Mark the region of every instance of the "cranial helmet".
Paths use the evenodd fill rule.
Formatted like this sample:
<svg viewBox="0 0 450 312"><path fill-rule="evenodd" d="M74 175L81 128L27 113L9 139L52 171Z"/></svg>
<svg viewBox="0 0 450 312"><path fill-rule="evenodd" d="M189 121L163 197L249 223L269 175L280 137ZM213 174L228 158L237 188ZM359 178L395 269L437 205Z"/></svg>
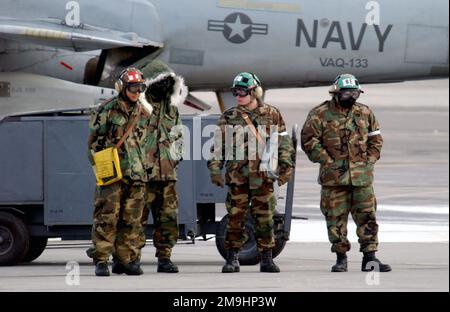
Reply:
<svg viewBox="0 0 450 312"><path fill-rule="evenodd" d="M235 80L234 78L232 89L236 89L238 88L248 90L253 90L255 95L257 98L261 98L263 95L263 90L262 88L260 79L254 74L249 72L243 72L236 76Z"/></svg>
<svg viewBox="0 0 450 312"><path fill-rule="evenodd" d="M143 74L139 69L135 68L127 68L121 72L117 81L115 84L115 88L118 93L122 92L125 88L126 86L130 84L134 84L145 83L144 75Z"/></svg>
<svg viewBox="0 0 450 312"><path fill-rule="evenodd" d="M329 91L331 95L332 94L335 94L339 92L344 89L349 89L358 90L362 93L364 93L364 91L362 90L358 80L354 75L348 74L343 74L336 77Z"/></svg>

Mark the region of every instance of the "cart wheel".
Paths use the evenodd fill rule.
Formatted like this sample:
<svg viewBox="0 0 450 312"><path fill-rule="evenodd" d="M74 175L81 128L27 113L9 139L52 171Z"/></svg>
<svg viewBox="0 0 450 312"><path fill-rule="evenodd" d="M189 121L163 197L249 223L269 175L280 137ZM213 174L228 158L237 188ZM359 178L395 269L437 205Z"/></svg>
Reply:
<svg viewBox="0 0 450 312"><path fill-rule="evenodd" d="M26 255L22 261L22 262L26 263L31 262L38 258L44 251L47 245L48 239L47 237L31 237L30 240L30 244L28 253Z"/></svg>
<svg viewBox="0 0 450 312"><path fill-rule="evenodd" d="M239 253L239 260L240 264L244 266L249 265L257 265L260 261L260 256L259 252L257 248L253 227L253 223L251 219L246 221L246 231L248 239ZM219 252L225 260L227 256L227 251L225 248L225 242L227 230L228 215L222 219L218 225L216 232L216 245Z"/></svg>
<svg viewBox="0 0 450 312"><path fill-rule="evenodd" d="M0 266L11 266L20 263L28 252L29 248L29 233L25 224L21 219L9 213L4 212L0 212Z"/></svg>

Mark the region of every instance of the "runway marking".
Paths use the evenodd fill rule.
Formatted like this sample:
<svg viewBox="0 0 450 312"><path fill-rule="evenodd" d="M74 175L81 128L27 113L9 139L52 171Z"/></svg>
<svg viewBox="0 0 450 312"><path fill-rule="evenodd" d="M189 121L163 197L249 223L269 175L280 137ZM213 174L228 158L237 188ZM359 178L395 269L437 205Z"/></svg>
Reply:
<svg viewBox="0 0 450 312"><path fill-rule="evenodd" d="M449 225L410 224L381 222L379 237L381 242L412 242L420 243L439 242L449 242ZM324 220L318 221L314 220L293 220L291 234L291 242L328 242L326 224ZM358 242L358 238L356 235L356 227L354 223L349 222L348 227L348 238L354 246Z"/></svg>
<svg viewBox="0 0 450 312"><path fill-rule="evenodd" d="M445 205L421 206L417 205L413 206L405 205L378 205L378 211L391 211L406 212L413 213L436 214L449 214L449 207ZM319 205L309 204L294 204L293 206L294 208L315 209L319 210L320 209Z"/></svg>
<svg viewBox="0 0 450 312"><path fill-rule="evenodd" d="M445 193L448 194L448 189L446 190L438 191L420 192L405 193L390 195L385 195L377 196L378 199L397 198L414 196L415 197L418 195L424 195L441 194Z"/></svg>
<svg viewBox="0 0 450 312"><path fill-rule="evenodd" d="M449 215L449 207L447 206L413 206L391 205L380 205L378 210L387 211L393 211L400 212L415 213L432 214Z"/></svg>

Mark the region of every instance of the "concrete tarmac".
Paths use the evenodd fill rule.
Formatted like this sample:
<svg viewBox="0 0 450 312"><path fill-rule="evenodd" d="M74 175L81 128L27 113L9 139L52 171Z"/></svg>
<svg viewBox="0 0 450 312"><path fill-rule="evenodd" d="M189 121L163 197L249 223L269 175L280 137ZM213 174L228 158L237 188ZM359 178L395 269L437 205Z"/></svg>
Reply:
<svg viewBox="0 0 450 312"><path fill-rule="evenodd" d="M214 242L198 242L194 244L179 244L174 250L173 260L180 268L180 274L166 274L156 273L156 260L154 256L154 249L151 244L143 249L143 267L145 274L137 277L118 275L107 277L94 277L94 267L85 254L85 247L61 248L61 243L52 243L40 258L33 263L14 267L0 267L0 291L43 291L58 292L63 291L76 292L80 291L171 292L284 292L338 291L349 292L365 291L376 292L449 291L449 243L383 243L379 255L383 261L392 265L393 271L389 273L369 274L361 272L361 256L356 245L349 254L349 273L331 273L330 269L335 260L327 243L289 243L283 253L275 262L282 268L282 274L267 274L259 273L259 266L241 267L241 273L231 274L220 274L224 261L217 252ZM66 269L66 264L70 261L74 261L80 265L79 285L71 285L73 269Z"/></svg>

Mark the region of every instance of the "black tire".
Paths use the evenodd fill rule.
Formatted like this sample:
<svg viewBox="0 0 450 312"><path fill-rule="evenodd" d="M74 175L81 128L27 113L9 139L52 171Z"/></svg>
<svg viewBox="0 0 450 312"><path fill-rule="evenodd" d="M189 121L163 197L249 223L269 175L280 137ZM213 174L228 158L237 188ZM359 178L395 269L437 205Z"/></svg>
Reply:
<svg viewBox="0 0 450 312"><path fill-rule="evenodd" d="M256 265L260 263L260 254L257 248L256 240L254 234L253 220L250 217L246 222L246 230L248 237L248 239L239 254L239 260L241 265ZM225 216L220 222L217 227L216 232L216 245L219 252L225 260L227 256L227 252L225 248L225 241L227 229L228 217L229 216ZM286 245L286 240L276 233L275 246L273 250L273 258L275 258L281 254L284 249ZM274 219L275 223L275 229L282 228L282 223L280 224L278 223L284 221L284 215L278 218L277 215Z"/></svg>
<svg viewBox="0 0 450 312"><path fill-rule="evenodd" d="M11 266L20 263L24 259L28 252L29 248L29 233L25 224L21 219L9 213L4 212L0 212L0 266Z"/></svg>
<svg viewBox="0 0 450 312"><path fill-rule="evenodd" d="M245 266L256 265L260 263L260 256L255 239L252 220L248 219L246 222L246 232L248 236L248 239L239 253L239 261L241 265ZM228 216L227 214L220 222L217 227L216 232L216 245L219 252L225 260L227 256L227 251L225 248L225 242L227 230Z"/></svg>
<svg viewBox="0 0 450 312"><path fill-rule="evenodd" d="M47 237L31 237L30 240L30 244L28 252L22 261L22 262L27 263L31 262L37 259L44 251L47 245L48 239Z"/></svg>
<svg viewBox="0 0 450 312"><path fill-rule="evenodd" d="M287 241L284 239L280 238L275 240L275 246L273 250L272 251L272 255L274 259L280 255L284 249L286 245Z"/></svg>
<svg viewBox="0 0 450 312"><path fill-rule="evenodd" d="M284 249L286 245L287 241L284 238L284 221L285 215L283 214L275 214L274 218L275 236L275 246L272 252L273 257L274 259L280 255Z"/></svg>

